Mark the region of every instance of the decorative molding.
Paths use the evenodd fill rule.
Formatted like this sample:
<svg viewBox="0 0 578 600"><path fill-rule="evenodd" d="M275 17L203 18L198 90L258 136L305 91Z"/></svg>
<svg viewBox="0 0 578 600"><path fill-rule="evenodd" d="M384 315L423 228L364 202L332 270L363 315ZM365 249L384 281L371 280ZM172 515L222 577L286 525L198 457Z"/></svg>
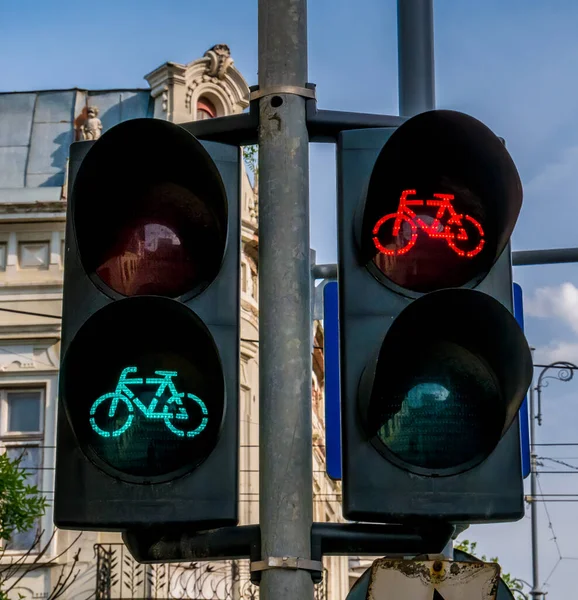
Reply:
<svg viewBox="0 0 578 600"><path fill-rule="evenodd" d="M207 97L215 106L218 117L242 112L249 105L249 86L235 66L229 48L226 44L219 44L209 49L203 57L185 65L169 62L162 65L144 77L151 87L151 95L155 102L154 117L179 123L196 119L196 103L201 96Z"/></svg>
<svg viewBox="0 0 578 600"><path fill-rule="evenodd" d="M241 309L256 318L258 318L259 314L258 306L254 300L251 302L244 298L241 298Z"/></svg>
<svg viewBox="0 0 578 600"><path fill-rule="evenodd" d="M38 370L45 371L48 369L58 370L58 364L54 360L54 354L50 352L50 347L46 344L39 345L31 344L20 344L16 345L8 344L3 344L0 348L0 372L19 372L25 370L29 371Z"/></svg>
<svg viewBox="0 0 578 600"><path fill-rule="evenodd" d="M186 81L185 77L187 69L185 65L171 62L167 62L145 76L151 88L151 95L154 101L154 117L163 119L175 122L180 120L180 105Z"/></svg>
<svg viewBox="0 0 578 600"><path fill-rule="evenodd" d="M258 343L251 341L241 340L240 347L240 355L247 361L258 358Z"/></svg>
<svg viewBox="0 0 578 600"><path fill-rule="evenodd" d="M14 203L10 204L4 203L0 203L0 214L27 213L25 214L34 213L49 213L62 212L64 216L66 213L66 201L60 201L46 202L38 201L31 203Z"/></svg>
<svg viewBox="0 0 578 600"><path fill-rule="evenodd" d="M209 63L206 68L206 71L210 77L215 77L223 81L229 68L233 66L234 62L231 56L229 45L223 44L217 44L205 52L204 57L209 58Z"/></svg>
<svg viewBox="0 0 578 600"><path fill-rule="evenodd" d="M257 225L258 221L259 211L259 206L257 194L251 194L249 197L248 207L249 215L253 224Z"/></svg>

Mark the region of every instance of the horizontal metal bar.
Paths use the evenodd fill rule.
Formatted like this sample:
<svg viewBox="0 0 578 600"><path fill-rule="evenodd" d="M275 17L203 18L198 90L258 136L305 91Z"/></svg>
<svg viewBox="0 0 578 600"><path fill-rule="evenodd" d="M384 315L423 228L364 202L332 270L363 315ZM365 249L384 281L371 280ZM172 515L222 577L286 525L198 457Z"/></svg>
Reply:
<svg viewBox="0 0 578 600"><path fill-rule="evenodd" d="M398 127L407 119L401 116L326 110L318 110L316 100L312 98L306 101L306 118L310 142L322 142L335 143L340 132L345 130L390 127ZM258 98L250 101L250 108L248 113L190 122L179 125L200 139L233 144L238 146L257 144L257 131L259 119ZM250 90L252 94L259 94L259 86L252 86ZM315 93L315 84L308 83L305 87Z"/></svg>
<svg viewBox="0 0 578 600"><path fill-rule="evenodd" d="M239 146L252 145L257 143L257 135L258 117L250 112L241 114L178 124L182 127L198 138L207 141L226 143Z"/></svg>
<svg viewBox="0 0 578 600"><path fill-rule="evenodd" d="M249 111L245 113L183 123L178 124L182 127L198 138L207 141L211 141L231 144L241 146L257 144L259 117L259 100L254 100L250 102ZM254 92L258 90L258 86L250 86L250 92Z"/></svg>
<svg viewBox="0 0 578 600"><path fill-rule="evenodd" d="M132 555L138 562L149 563L176 562L198 560L224 560L244 558L260 559L260 527L256 525L225 527L212 530L195 532L191 531L187 532L184 527L177 531L166 531L166 529L135 530L123 532L123 540Z"/></svg>
<svg viewBox="0 0 578 600"><path fill-rule="evenodd" d="M524 266L553 264L578 262L578 247L576 248L568 248L518 251L512 252L512 262L513 266ZM315 279L337 279L337 264L317 264L312 266L312 274Z"/></svg>
<svg viewBox="0 0 578 600"><path fill-rule="evenodd" d="M407 118L395 115L387 115L368 113L361 113L344 111L324 110L317 109L317 100L306 100L306 109L307 124L310 142L316 142L335 143L341 131L359 129L394 127L398 127L407 120ZM314 88L313 84L307 85Z"/></svg>
<svg viewBox="0 0 578 600"><path fill-rule="evenodd" d="M512 253L512 264L515 266L541 265L578 262L578 248L566 248L552 249L536 250L516 251Z"/></svg>
<svg viewBox="0 0 578 600"><path fill-rule="evenodd" d="M312 266L312 274L315 279L337 279L337 264L316 264Z"/></svg>
<svg viewBox="0 0 578 600"><path fill-rule="evenodd" d="M312 552L311 559L320 560L327 555L343 556L360 554L381 556L395 554L407 555L440 552L446 545L454 530L452 525L444 523L427 524L416 526L352 523L313 523L311 533ZM257 524L248 526L226 527L208 531L188 532L184 529L168 531L164 529L134 530L123 533L123 540L132 555L138 562L147 563L179 562L197 560L223 560L249 558L253 561L261 559L260 528Z"/></svg>
<svg viewBox="0 0 578 600"><path fill-rule="evenodd" d="M314 523L312 529L312 558L319 560L324 556L371 555L381 556L395 554L405 555L435 553L441 552L450 539L455 529L451 524L441 523L413 527L402 525L354 523Z"/></svg>

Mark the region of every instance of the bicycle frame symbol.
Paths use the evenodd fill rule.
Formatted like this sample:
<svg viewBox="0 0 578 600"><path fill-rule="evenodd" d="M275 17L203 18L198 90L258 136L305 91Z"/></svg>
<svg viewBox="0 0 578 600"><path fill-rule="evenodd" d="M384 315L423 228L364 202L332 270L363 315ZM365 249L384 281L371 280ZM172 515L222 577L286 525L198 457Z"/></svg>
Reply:
<svg viewBox="0 0 578 600"><path fill-rule="evenodd" d="M154 371L159 377L142 378L138 377L128 378L130 374L137 372L137 367L127 367L120 374L115 391L103 394L92 405L90 409L90 424L95 433L103 437L119 437L129 429L133 423L136 408L143 414L146 419L157 420L163 420L167 428L176 436L193 438L200 434L206 427L208 420L208 412L205 404L200 398L193 394L187 393L187 397L195 402L200 408L203 416L201 422L195 430L184 431L178 428L175 421L187 421L190 417L181 399L186 395L178 392L172 379L179 374L175 371ZM120 403L124 404L127 410L127 416L125 422L120 426L111 430L103 429L96 421L96 411L101 405L109 400L108 418L112 421L116 415ZM128 386L133 385L158 385L153 399L147 408ZM170 395L160 411L156 410L162 396L167 390Z"/></svg>
<svg viewBox="0 0 578 600"><path fill-rule="evenodd" d="M455 198L453 194L433 194L434 199L423 200L407 198L416 194L416 190L410 189L402 191L397 212L388 214L378 220L372 231L374 245L380 253L391 256L407 254L415 244L418 236L418 228L422 229L430 237L445 240L449 247L460 257L471 258L480 253L485 244L484 231L480 223L470 215L457 213L452 203ZM379 236L382 227L389 221L388 225L393 225L393 238L397 238L404 222L408 224L411 234L404 237L407 241L400 247L393 249L385 247L380 241ZM409 207L420 206L437 207L437 211L430 226ZM449 217L444 225L441 220L446 212ZM466 232L466 224L470 232Z"/></svg>

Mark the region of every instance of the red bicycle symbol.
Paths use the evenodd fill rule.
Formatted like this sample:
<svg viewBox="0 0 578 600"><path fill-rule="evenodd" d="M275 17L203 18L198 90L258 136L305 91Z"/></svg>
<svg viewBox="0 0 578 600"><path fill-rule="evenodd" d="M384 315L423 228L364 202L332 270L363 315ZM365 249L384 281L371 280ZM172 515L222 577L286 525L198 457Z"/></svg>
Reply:
<svg viewBox="0 0 578 600"><path fill-rule="evenodd" d="M430 237L444 239L452 250L461 257L471 258L480 253L485 243L483 228L479 222L469 215L465 214L458 214L452 204L455 195L449 194L433 194L434 199L428 200L408 199L408 195L415 195L417 190L404 190L401 195L397 212L388 214L381 218L375 225L372 232L374 245L382 253L388 255L402 255L410 251L417 241L419 227ZM379 235L382 228L388 222L393 225L392 238L398 238L403 223L407 224L402 233L403 245L394 249L385 247L379 240ZM409 206L423 206L438 207L437 212L430 225L429 225L412 210ZM441 220L446 212L448 213L447 221L443 225Z"/></svg>

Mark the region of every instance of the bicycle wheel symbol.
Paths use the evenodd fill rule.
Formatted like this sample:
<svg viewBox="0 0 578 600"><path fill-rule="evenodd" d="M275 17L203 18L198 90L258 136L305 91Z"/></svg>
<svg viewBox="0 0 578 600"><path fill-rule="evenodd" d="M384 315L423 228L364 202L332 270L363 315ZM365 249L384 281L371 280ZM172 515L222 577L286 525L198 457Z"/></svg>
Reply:
<svg viewBox="0 0 578 600"><path fill-rule="evenodd" d="M404 254L410 251L417 241L417 226L414 220L405 215L399 215L399 213L392 213L383 217L377 222L372 231L374 244L378 251L384 254L391 256ZM381 242L380 237L391 241L385 245Z"/></svg>
<svg viewBox="0 0 578 600"><path fill-rule="evenodd" d="M123 434L132 424L134 417L134 408L132 402L124 396L115 392L110 392L99 397L92 405L90 411L90 423L93 430L102 437L117 437ZM110 406L107 412L108 419L107 424L109 429L104 429L96 423L96 413L101 404L105 402L110 399ZM118 411L118 405L122 402L126 407L126 417L121 416L122 411Z"/></svg>
<svg viewBox="0 0 578 600"><path fill-rule="evenodd" d="M447 240L448 246L457 254L462 257L472 258L481 252L485 242L483 229L479 222L469 215L458 215L449 220L446 227L454 232L453 235L448 235Z"/></svg>
<svg viewBox="0 0 578 600"><path fill-rule="evenodd" d="M198 427L193 430L186 431L177 427L178 420L189 420L189 415L182 405L178 406L176 402L171 403L170 399L163 408L163 411L165 424L169 430L179 437L195 437L205 429L208 421L208 411L204 402L197 396L188 392L186 396L191 400L197 404L200 409L203 416L201 422ZM173 405L178 407L177 412L172 412Z"/></svg>

